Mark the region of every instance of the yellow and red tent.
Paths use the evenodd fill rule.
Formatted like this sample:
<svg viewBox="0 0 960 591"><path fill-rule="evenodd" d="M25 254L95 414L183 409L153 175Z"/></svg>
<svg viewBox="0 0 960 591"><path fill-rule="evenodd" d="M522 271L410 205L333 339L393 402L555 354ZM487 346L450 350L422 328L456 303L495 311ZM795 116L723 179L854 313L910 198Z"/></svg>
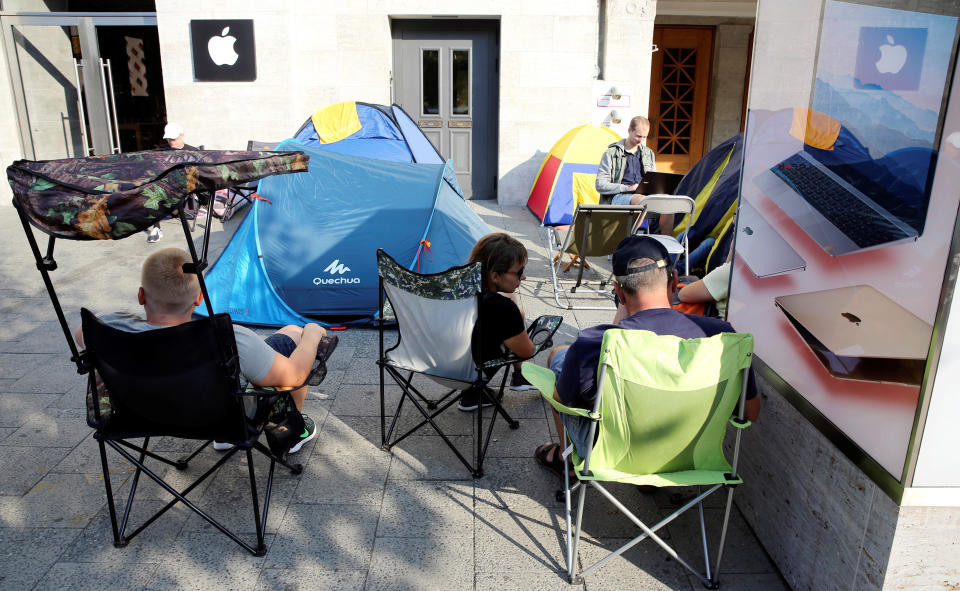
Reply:
<svg viewBox="0 0 960 591"><path fill-rule="evenodd" d="M610 144L619 140L619 136L609 128L590 125L582 125L567 132L552 148L542 164L529 195L527 206L545 225L565 225L571 223L574 208L577 203L597 203L600 197L595 188L596 173L602 154Z"/></svg>

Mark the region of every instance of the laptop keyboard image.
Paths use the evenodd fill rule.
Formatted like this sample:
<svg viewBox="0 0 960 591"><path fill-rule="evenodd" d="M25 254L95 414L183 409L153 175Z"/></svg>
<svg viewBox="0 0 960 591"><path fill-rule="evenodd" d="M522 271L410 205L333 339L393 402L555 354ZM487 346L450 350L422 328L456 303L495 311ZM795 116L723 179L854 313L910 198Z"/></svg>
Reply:
<svg viewBox="0 0 960 591"><path fill-rule="evenodd" d="M910 236L858 198L846 187L820 169L797 155L793 155L771 169L775 174L785 181L809 204L861 248L865 248L903 239Z"/></svg>

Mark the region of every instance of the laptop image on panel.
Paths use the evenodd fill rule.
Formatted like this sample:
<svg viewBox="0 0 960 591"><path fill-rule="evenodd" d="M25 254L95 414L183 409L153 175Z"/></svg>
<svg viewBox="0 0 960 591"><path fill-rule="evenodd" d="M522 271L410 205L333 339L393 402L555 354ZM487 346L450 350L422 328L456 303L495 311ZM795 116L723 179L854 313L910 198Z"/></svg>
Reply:
<svg viewBox="0 0 960 591"><path fill-rule="evenodd" d="M662 194L673 195L684 175L676 173L658 172L654 171L645 173L638 187L634 192L645 195Z"/></svg>
<svg viewBox="0 0 960 591"><path fill-rule="evenodd" d="M831 375L837 378L863 381L896 383L919 386L922 380L933 327L871 286L859 285L854 286L777 297L774 302Z"/></svg>
<svg viewBox="0 0 960 591"><path fill-rule="evenodd" d="M830 255L837 256L905 241L916 240L919 232L897 217L804 151L800 151L755 177L755 183L814 240Z"/></svg>
<svg viewBox="0 0 960 591"><path fill-rule="evenodd" d="M791 271L806 269L806 262L774 229L749 202L741 197L737 220L736 255L744 261L753 274L759 278L767 277Z"/></svg>

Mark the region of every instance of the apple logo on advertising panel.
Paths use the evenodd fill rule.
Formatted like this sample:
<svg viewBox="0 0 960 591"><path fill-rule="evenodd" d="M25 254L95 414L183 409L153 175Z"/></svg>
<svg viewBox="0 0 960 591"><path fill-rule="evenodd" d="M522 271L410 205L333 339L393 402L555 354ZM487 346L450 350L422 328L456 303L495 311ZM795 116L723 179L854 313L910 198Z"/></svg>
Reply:
<svg viewBox="0 0 960 591"><path fill-rule="evenodd" d="M253 20L190 20L191 41L192 45L195 81L252 81L256 79L256 62Z"/></svg>
<svg viewBox="0 0 960 591"><path fill-rule="evenodd" d="M221 34L217 36L210 37L207 44L208 53L213 62L218 66L227 65L233 66L240 55L234 50L234 45L237 41L236 37L228 35L231 27L224 27Z"/></svg>
<svg viewBox="0 0 960 591"><path fill-rule="evenodd" d="M861 27L858 46L854 83L855 88L882 90L919 90L928 30L924 28L892 27Z"/></svg>

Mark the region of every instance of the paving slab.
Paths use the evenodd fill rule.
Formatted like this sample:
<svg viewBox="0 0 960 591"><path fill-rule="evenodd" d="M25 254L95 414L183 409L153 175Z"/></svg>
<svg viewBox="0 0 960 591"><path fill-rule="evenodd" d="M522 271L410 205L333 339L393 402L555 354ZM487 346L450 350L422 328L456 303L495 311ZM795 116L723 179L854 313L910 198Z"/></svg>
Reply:
<svg viewBox="0 0 960 591"><path fill-rule="evenodd" d="M391 460L388 455L370 457L345 454L343 455L324 455L315 457L306 465L300 478L295 497L297 503L321 503L361 505L379 507L383 499L383 491Z"/></svg>
<svg viewBox="0 0 960 591"><path fill-rule="evenodd" d="M0 591L18 591L24 589L31 589L58 560L63 552L81 532L75 529L24 527L0 527ZM0 522L7 524L6 519Z"/></svg>
<svg viewBox="0 0 960 591"><path fill-rule="evenodd" d="M403 538L377 537L365 588L370 591L385 589L398 590L433 590L437 591L460 590L472 590L474 586L473 551L473 540L468 537L445 538L441 540L430 538Z"/></svg>
<svg viewBox="0 0 960 591"><path fill-rule="evenodd" d="M320 567L305 567L301 568L264 568L253 591L362 591L368 570L339 570Z"/></svg>
<svg viewBox="0 0 960 591"><path fill-rule="evenodd" d="M103 563L73 563L61 561L51 567L33 589L37 591L60 591L64 588L81 591L98 591L104 588L127 589L149 589L156 581L155 577L156 565L144 564L142 568L131 568L130 565Z"/></svg>
<svg viewBox="0 0 960 591"><path fill-rule="evenodd" d="M82 409L64 409L48 407L32 415L30 419L8 438L7 445L18 445L40 447L72 448L76 446L90 434L90 428L86 423L86 411Z"/></svg>
<svg viewBox="0 0 960 591"><path fill-rule="evenodd" d="M474 532L473 497L473 482L447 482L389 481L384 492L377 532L377 537L442 538L473 538Z"/></svg>
<svg viewBox="0 0 960 591"><path fill-rule="evenodd" d="M28 492L70 452L70 448L49 448L19 447L11 445L0 445L0 472L6 476L0 481L0 495L24 495Z"/></svg>
<svg viewBox="0 0 960 591"><path fill-rule="evenodd" d="M412 435L393 447L390 452L393 459L388 477L391 480L456 480L469 479L470 475L465 466L460 462L442 439L436 435ZM451 436L450 439L461 453L470 452L474 443L473 436ZM468 453L469 458L472 462L472 455Z"/></svg>
<svg viewBox="0 0 960 591"><path fill-rule="evenodd" d="M370 565L380 507L373 505L298 504L292 504L288 508L280 528L266 558L266 567L277 567L281 566L297 568L320 565L330 569L367 570Z"/></svg>

